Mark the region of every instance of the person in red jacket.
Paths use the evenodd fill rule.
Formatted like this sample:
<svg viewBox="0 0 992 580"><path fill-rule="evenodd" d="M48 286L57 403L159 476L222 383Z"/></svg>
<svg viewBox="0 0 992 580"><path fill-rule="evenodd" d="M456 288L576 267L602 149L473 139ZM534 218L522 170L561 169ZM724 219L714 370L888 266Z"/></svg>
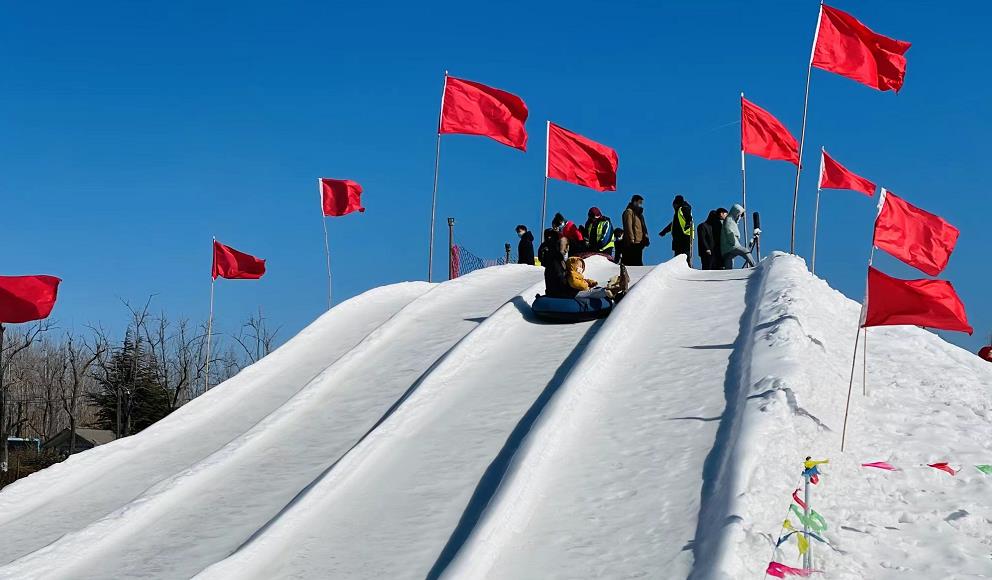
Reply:
<svg viewBox="0 0 992 580"><path fill-rule="evenodd" d="M586 248L585 237L573 221L567 219L560 213L556 213L551 224L553 229L560 232L563 237L569 240L570 250L573 254L584 252Z"/></svg>

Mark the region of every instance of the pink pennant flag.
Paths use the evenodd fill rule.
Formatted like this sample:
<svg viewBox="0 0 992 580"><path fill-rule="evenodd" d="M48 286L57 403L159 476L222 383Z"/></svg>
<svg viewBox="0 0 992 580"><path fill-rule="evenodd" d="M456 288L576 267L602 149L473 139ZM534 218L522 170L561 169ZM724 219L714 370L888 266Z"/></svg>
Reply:
<svg viewBox="0 0 992 580"><path fill-rule="evenodd" d="M787 576L795 576L808 577L813 573L817 571L815 570L802 568L795 568L774 561L769 563L765 574L778 578L784 578Z"/></svg>
<svg viewBox="0 0 992 580"><path fill-rule="evenodd" d="M793 491L792 497L795 503L799 505L804 510L808 507L803 500L798 497L799 488L798 488Z"/></svg>
<svg viewBox="0 0 992 580"><path fill-rule="evenodd" d="M887 462L883 461L879 461L875 462L865 463L861 464L862 467L868 467L880 469L885 470L894 471L898 469Z"/></svg>
<svg viewBox="0 0 992 580"><path fill-rule="evenodd" d="M928 464L928 466L948 473L952 476L956 475L957 471L951 467L945 462L939 462L941 463Z"/></svg>

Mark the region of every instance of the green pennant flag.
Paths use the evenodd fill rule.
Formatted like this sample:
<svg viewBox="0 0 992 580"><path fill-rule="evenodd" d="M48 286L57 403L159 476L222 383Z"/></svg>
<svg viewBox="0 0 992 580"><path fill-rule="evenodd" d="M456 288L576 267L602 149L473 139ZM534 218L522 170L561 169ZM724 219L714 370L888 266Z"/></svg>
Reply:
<svg viewBox="0 0 992 580"><path fill-rule="evenodd" d="M975 467L980 471L988 475L992 475L992 465L984 464L982 465L976 465Z"/></svg>

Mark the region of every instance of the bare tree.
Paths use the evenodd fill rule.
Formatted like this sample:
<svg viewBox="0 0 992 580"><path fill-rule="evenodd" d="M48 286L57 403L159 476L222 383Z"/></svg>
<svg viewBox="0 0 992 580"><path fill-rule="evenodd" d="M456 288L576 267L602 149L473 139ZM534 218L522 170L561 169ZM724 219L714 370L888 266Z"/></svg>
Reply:
<svg viewBox="0 0 992 580"><path fill-rule="evenodd" d="M18 355L30 348L35 341L40 336L54 327L54 323L49 320L42 320L28 326L23 334L15 335L9 347L6 344L4 327L0 323L0 439L2 443L0 447L0 472L8 472L8 438L11 430L18 427L24 419L20 412L17 420L13 422L9 421L8 416L7 402L10 386L5 381L5 376Z"/></svg>

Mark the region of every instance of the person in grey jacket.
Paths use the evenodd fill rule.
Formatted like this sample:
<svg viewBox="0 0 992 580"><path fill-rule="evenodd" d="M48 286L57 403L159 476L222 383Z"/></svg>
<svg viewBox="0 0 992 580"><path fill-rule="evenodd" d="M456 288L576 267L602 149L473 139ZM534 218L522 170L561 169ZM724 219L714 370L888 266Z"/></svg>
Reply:
<svg viewBox="0 0 992 580"><path fill-rule="evenodd" d="M728 216L724 221L720 241L720 247L724 262L724 269L734 269L734 257L742 257L745 261L745 267L753 267L754 263L750 254L750 248L743 246L740 241L740 232L738 222L744 212L744 208L738 204L734 204L731 209ZM760 234L756 231L755 238Z"/></svg>

